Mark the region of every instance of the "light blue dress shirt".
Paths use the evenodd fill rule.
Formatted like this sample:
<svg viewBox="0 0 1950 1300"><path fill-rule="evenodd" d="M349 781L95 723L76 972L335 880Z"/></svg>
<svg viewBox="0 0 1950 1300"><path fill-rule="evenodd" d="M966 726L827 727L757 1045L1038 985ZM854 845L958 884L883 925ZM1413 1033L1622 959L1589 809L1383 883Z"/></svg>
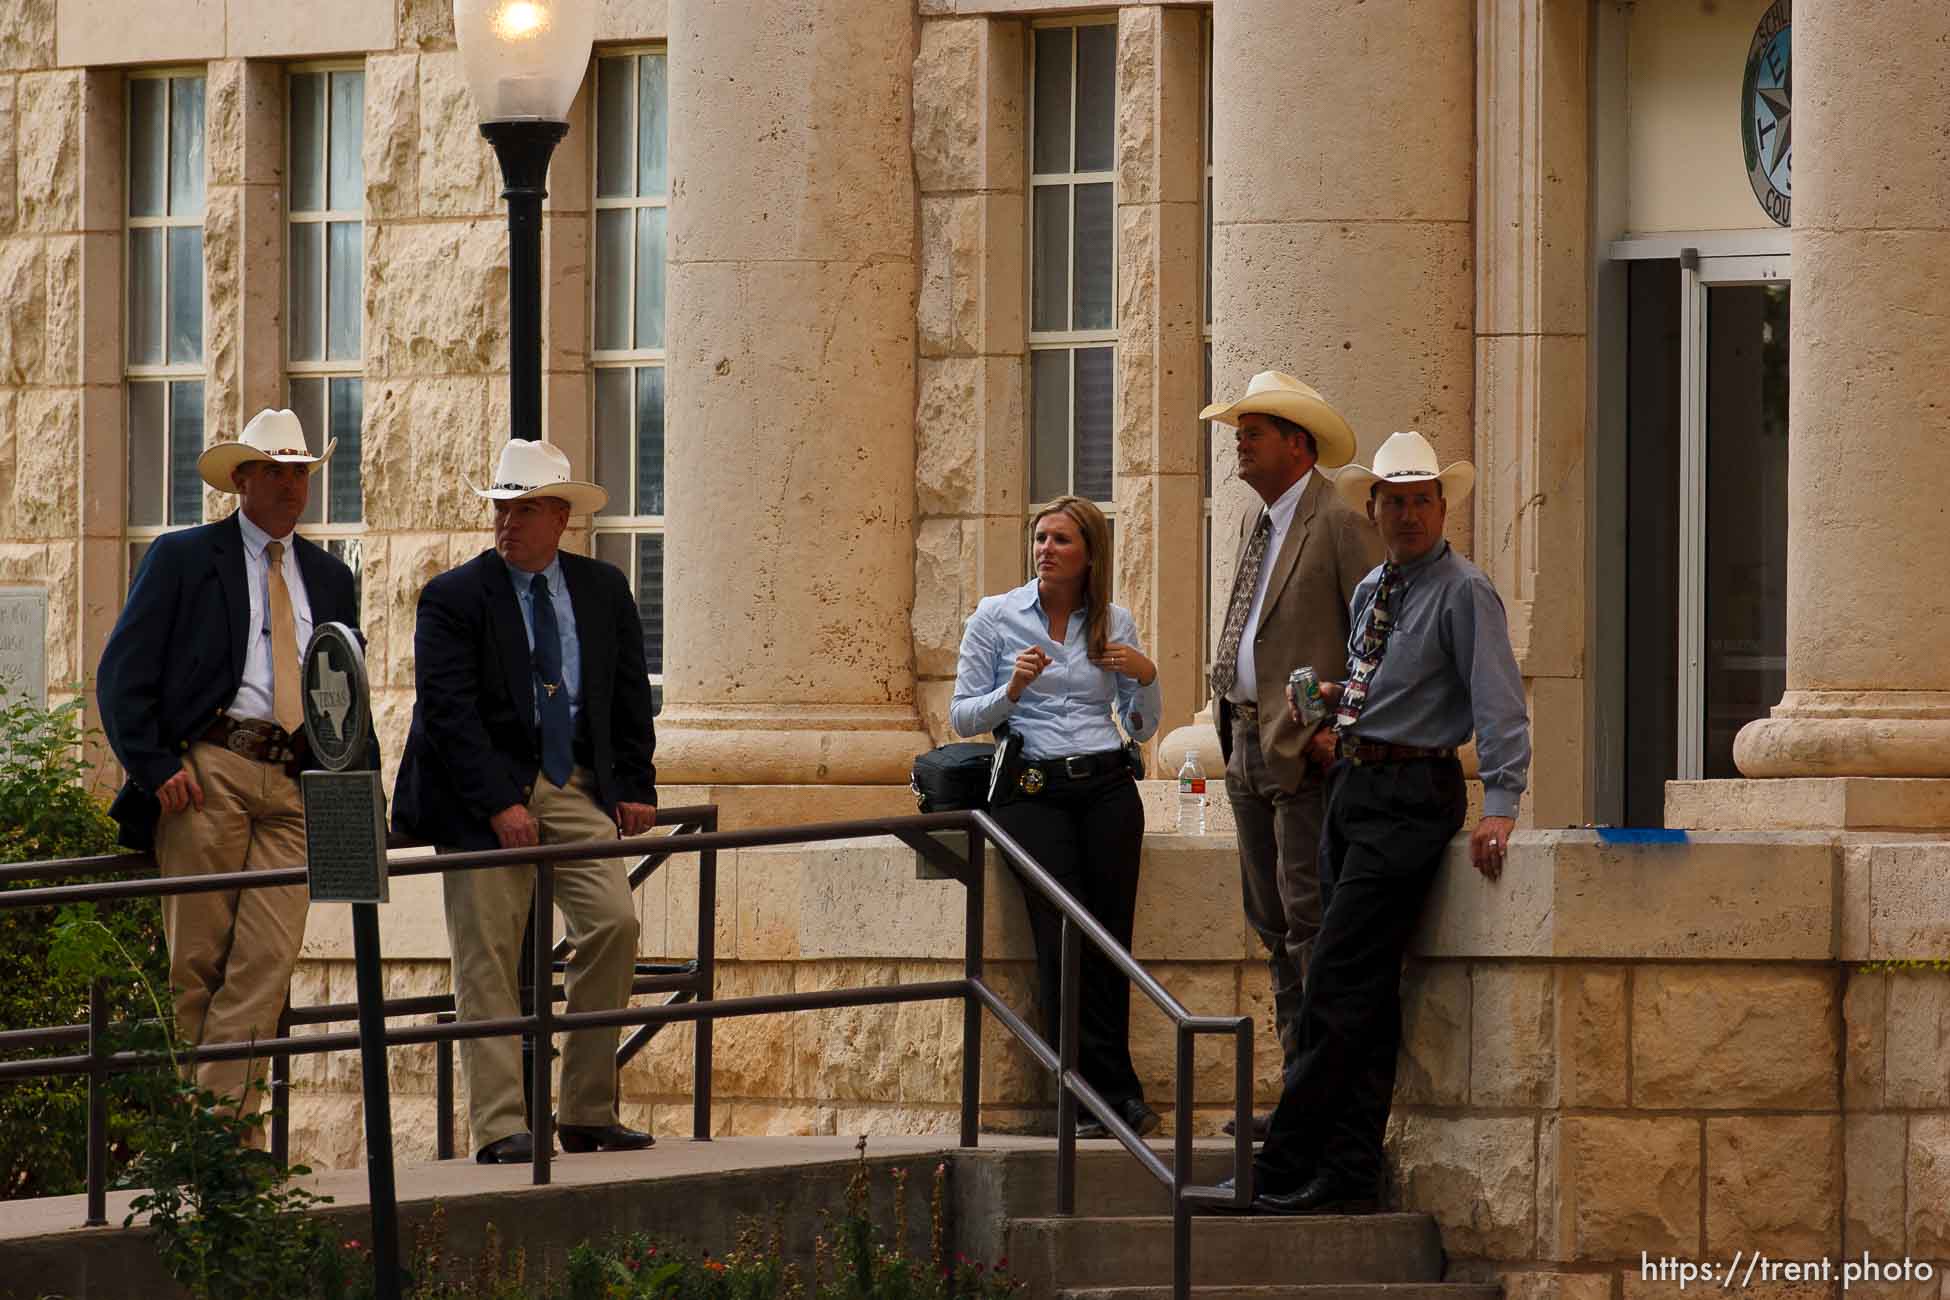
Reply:
<svg viewBox="0 0 1950 1300"><path fill-rule="evenodd" d="M551 606L556 616L565 689L568 693L572 723L579 715L582 698L578 632L566 582L557 554L541 573L547 580ZM523 626L531 653L535 644L534 617L532 583L535 575L505 561L523 614ZM539 699L535 706L535 721L539 724Z"/></svg>
<svg viewBox="0 0 1950 1300"><path fill-rule="evenodd" d="M295 546L295 531L280 539L272 538L239 509L236 515L245 552L245 567L248 589L250 635L246 639L246 660L238 691L226 710L234 717L275 721L275 697L268 588L267 544L275 540L284 545L282 571L292 604L298 653L301 657L314 630L313 617Z"/></svg>
<svg viewBox="0 0 1950 1300"><path fill-rule="evenodd" d="M1134 679L1092 665L1085 641L1085 610L1072 611L1062 644L1051 639L1038 594L1038 582L1033 579L1015 590L982 599L965 627L949 720L957 735L977 736L1004 722L1023 740L1023 755L1035 760L1104 752L1124 744L1111 720L1113 706L1128 735L1142 742L1158 728L1162 694L1157 677L1146 687ZM1039 645L1052 661L1014 703L1006 691L1016 656L1031 644ZM1133 616L1122 605L1109 606L1108 641L1141 648Z"/></svg>
<svg viewBox="0 0 1950 1300"><path fill-rule="evenodd" d="M1527 707L1522 678L1510 642L1505 609L1493 584L1484 573L1442 540L1428 555L1405 565L1394 625L1353 733L1357 739L1431 748L1459 746L1475 735L1486 816L1516 817L1531 757ZM1351 601L1351 659L1371 616L1383 568L1376 566L1357 587Z"/></svg>

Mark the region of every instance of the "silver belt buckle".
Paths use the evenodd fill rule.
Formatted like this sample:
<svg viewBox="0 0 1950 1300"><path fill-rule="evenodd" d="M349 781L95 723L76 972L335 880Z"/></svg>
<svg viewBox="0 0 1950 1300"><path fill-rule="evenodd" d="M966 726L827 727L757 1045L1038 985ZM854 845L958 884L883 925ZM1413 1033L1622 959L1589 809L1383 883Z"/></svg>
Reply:
<svg viewBox="0 0 1950 1300"><path fill-rule="evenodd" d="M240 727L234 727L225 738L226 748L237 755L249 758L255 756L254 751L259 747L256 735Z"/></svg>
<svg viewBox="0 0 1950 1300"><path fill-rule="evenodd" d="M1076 781L1090 776L1090 766L1087 758L1079 756L1066 756L1063 760L1066 777Z"/></svg>

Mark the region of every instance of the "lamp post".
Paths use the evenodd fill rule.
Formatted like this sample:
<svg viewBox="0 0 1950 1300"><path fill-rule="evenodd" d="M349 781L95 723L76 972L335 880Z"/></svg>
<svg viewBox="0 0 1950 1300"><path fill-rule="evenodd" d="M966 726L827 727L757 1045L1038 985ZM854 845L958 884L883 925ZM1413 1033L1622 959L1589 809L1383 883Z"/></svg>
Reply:
<svg viewBox="0 0 1950 1300"><path fill-rule="evenodd" d="M454 0L455 28L463 67L481 120L480 131L494 147L502 170L510 233L510 383L511 437L541 439L541 210L550 156L567 131L567 114L583 78L593 46L594 0Z"/></svg>

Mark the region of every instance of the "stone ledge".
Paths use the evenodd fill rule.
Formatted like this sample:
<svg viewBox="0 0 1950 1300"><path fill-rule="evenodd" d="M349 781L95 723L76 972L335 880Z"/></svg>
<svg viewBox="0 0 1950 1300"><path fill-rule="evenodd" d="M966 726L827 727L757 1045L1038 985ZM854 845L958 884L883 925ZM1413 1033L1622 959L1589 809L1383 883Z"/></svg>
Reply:
<svg viewBox="0 0 1950 1300"><path fill-rule="evenodd" d="M1747 780L1668 781L1665 796L1665 820L1669 827L1692 830L1751 831L1887 829L1896 830L1950 830L1950 779L1879 777L1838 777Z"/></svg>
<svg viewBox="0 0 1950 1300"><path fill-rule="evenodd" d="M1436 882L1413 952L1436 957L1547 957L1821 961L1838 956L1840 852L1830 837L1804 834L1743 835L1725 834L1682 835L1664 842L1632 842L1598 831L1520 832L1513 841L1501 881L1487 882L1469 864L1466 837L1455 840Z"/></svg>

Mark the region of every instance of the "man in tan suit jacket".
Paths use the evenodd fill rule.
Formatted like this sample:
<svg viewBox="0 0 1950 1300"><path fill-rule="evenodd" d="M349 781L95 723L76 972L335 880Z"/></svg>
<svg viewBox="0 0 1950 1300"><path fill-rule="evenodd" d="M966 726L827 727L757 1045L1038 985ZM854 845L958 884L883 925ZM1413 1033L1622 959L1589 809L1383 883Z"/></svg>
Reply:
<svg viewBox="0 0 1950 1300"><path fill-rule="evenodd" d="M1266 947L1284 1064L1290 1071L1298 1051L1298 1018L1305 972L1322 918L1316 859L1324 808L1323 772L1307 763L1303 748L1314 727L1294 723L1285 702L1289 671L1310 665L1322 681L1340 681L1346 676L1350 601L1357 584L1380 560L1380 542L1371 524L1345 504L1319 469L1344 466L1356 452L1355 436L1345 420L1312 388L1280 372L1262 372L1239 401L1207 407L1200 415L1235 427L1239 477L1258 492L1264 507L1243 518L1237 540L1235 578L1214 660L1211 683L1227 785L1237 827L1244 908L1249 923Z"/></svg>

